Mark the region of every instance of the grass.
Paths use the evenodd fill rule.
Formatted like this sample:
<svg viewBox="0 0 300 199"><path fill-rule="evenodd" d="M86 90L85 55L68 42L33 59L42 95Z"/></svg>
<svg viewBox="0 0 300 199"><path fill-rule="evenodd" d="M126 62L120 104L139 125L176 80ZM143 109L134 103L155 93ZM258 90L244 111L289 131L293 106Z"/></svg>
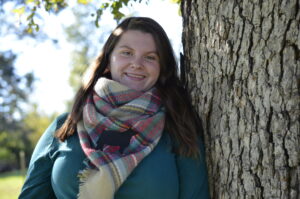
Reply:
<svg viewBox="0 0 300 199"><path fill-rule="evenodd" d="M14 172L9 172L0 174L0 199L17 199L20 192L22 186L24 182L25 178L24 172L16 171L12 171Z"/></svg>

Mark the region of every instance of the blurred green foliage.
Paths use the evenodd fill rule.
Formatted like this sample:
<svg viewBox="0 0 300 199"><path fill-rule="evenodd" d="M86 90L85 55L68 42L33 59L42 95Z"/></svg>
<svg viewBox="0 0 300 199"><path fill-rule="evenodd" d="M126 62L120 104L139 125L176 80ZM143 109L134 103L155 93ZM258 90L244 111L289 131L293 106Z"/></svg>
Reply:
<svg viewBox="0 0 300 199"><path fill-rule="evenodd" d="M35 21L37 21L38 16L37 12L39 9L43 9L50 13L58 13L64 9L69 6L68 1L66 0L28 0L22 1L16 4L16 8L12 11L17 15L21 16L25 15L27 24L26 27L27 32L31 34L39 31L40 27L39 23ZM92 4L96 8L94 14L91 15L94 17L94 22L96 27L99 27L99 22L104 11L108 9L112 13L115 20L118 21L124 17L125 15L121 12L121 8L128 5L129 2L137 2L141 3L143 1L148 2L148 0L111 0L103 1L81 0L77 0L77 5L87 5Z"/></svg>
<svg viewBox="0 0 300 199"><path fill-rule="evenodd" d="M29 141L27 137L24 133L24 127L22 122L22 118L24 117L25 113L23 110L24 106L28 99L28 94L32 92L33 88L34 75L31 73L26 74L23 76L18 76L15 70L14 63L16 57L17 56L10 51L5 52L0 52L0 77L1 75L0 84L0 146L0 156L2 164L14 162L18 161L18 156L20 151L26 150L26 145L28 145Z"/></svg>
<svg viewBox="0 0 300 199"><path fill-rule="evenodd" d="M21 162L20 157L21 152L25 152L25 157L28 161L34 147L41 134L47 127L54 116L49 116L39 113L35 105L30 108L28 98L34 89L33 84L35 80L33 73L28 73L21 76L17 74L14 65L16 57L17 56L10 51L5 52L0 52L0 125L0 172L3 171L18 168Z"/></svg>

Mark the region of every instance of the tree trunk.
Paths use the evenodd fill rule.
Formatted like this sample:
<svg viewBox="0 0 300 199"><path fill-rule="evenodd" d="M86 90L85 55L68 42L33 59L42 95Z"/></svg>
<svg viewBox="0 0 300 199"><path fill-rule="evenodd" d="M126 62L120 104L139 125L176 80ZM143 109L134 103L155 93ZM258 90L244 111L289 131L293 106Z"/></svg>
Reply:
<svg viewBox="0 0 300 199"><path fill-rule="evenodd" d="M300 108L300 49L300 0L182 0L184 62L182 70L183 77L192 95L193 103L203 120L205 131L204 139L206 147L206 156L208 168L211 197L224 199L261 198L279 199L300 199L300 127L299 122Z"/></svg>

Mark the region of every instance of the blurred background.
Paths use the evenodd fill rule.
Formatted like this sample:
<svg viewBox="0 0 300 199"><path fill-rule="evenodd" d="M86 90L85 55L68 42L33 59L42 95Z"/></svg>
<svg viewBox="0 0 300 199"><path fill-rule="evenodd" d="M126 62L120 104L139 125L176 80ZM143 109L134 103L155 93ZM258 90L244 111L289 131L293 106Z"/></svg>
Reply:
<svg viewBox="0 0 300 199"><path fill-rule="evenodd" d="M164 0L154 0L150 1L144 0L111 0L103 1L81 0L75 1L53 0L42 1L38 0L18 0L14 1L0 0L0 122L0 199L17 198L25 178L26 169L32 152L39 138L54 118L63 113L68 111L72 103L72 99L80 84L83 72L101 50L103 44L106 39L119 20L127 16L145 16L153 18L163 26L171 41L177 57L181 51L182 20L179 11L180 10L178 1Z"/></svg>

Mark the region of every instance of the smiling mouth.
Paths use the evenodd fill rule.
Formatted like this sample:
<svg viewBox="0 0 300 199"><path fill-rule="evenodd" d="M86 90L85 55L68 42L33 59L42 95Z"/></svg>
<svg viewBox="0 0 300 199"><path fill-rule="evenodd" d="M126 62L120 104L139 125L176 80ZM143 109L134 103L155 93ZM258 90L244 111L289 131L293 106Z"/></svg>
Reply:
<svg viewBox="0 0 300 199"><path fill-rule="evenodd" d="M140 80L145 78L147 76L142 75L129 73L125 73L125 75L131 78L137 79Z"/></svg>

